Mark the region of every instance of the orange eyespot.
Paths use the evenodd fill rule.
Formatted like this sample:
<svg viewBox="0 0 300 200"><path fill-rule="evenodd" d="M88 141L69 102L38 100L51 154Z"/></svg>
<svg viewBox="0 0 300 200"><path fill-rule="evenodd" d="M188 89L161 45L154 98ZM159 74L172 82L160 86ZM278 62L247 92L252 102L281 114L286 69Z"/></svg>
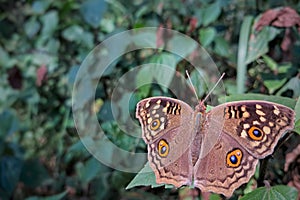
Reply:
<svg viewBox="0 0 300 200"><path fill-rule="evenodd" d="M236 168L236 167L240 166L242 160L243 154L241 150L239 149L235 149L231 151L227 154L226 161L227 166Z"/></svg>
<svg viewBox="0 0 300 200"><path fill-rule="evenodd" d="M263 139L264 133L262 130L254 126L252 126L248 131L248 135L252 140L259 141Z"/></svg>
<svg viewBox="0 0 300 200"><path fill-rule="evenodd" d="M161 124L159 119L156 119L152 121L150 125L150 129L154 131L158 129L160 127L160 123Z"/></svg>
<svg viewBox="0 0 300 200"><path fill-rule="evenodd" d="M164 157L166 157L168 155L169 151L169 146L167 142L163 139L159 141L158 146L158 152L159 156Z"/></svg>

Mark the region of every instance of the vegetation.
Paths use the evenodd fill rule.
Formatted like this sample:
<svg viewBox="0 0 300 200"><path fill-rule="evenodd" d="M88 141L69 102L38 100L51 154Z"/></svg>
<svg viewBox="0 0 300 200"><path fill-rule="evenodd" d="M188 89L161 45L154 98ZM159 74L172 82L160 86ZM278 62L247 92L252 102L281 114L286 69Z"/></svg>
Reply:
<svg viewBox="0 0 300 200"><path fill-rule="evenodd" d="M243 199L260 198L269 192L277 198L282 194L287 194L280 199L297 199L297 187L300 183L299 167L300 157L296 150L299 144L300 124L300 60L298 56L300 52L300 3L296 1L249 1L232 0L228 1L212 0L141 1L109 0L65 1L43 0L13 1L2 0L0 6L0 192L1 199L132 199L221 199L220 195L201 194L198 190L185 187L180 189L150 188L153 183L153 176L138 179L141 173L137 175L126 167L135 165L142 168L144 164L128 157L119 158L111 147L110 142L127 152L146 153L146 145L140 138L141 130L134 116L136 102L144 98L158 95L167 96L176 96L169 87L180 88L178 95L190 98L191 106L196 101L189 87L184 86L188 82L178 78L180 73L184 77L186 69L190 72L192 81L200 98L204 97L221 73L226 72L223 83L214 90L212 97L219 97L226 91L226 101L246 99L263 99L284 104L295 110L296 114L295 130L288 140L284 141L274 154L274 158L263 161L268 163L265 174L257 172L254 178L246 185L237 190L231 199L236 199L243 195ZM127 52L126 50L144 46L147 41L137 38L133 41L122 40L117 43L110 43L117 51L99 52L104 56L90 64L86 58L92 57L97 49L90 53L95 47L113 36L130 29L136 29L144 27L155 27L155 35L148 36L155 39L154 48L145 48ZM188 36L199 43L209 54L215 63L218 74L211 75L209 70L198 71L185 59L196 60L202 55L196 46L178 42L174 43L185 48L175 49L184 56L180 57L167 50L173 43L164 39L173 37L164 28L172 29ZM164 64L173 70L160 74L157 70L142 69L122 79L124 75L139 66L148 63ZM96 66L111 55L118 56L103 72ZM261 179L267 179L273 190L254 190L256 185L263 186ZM102 130L92 124L94 117L95 113ZM86 65L88 70L81 78L78 74ZM216 99L206 103L215 105L225 99ZM132 126L127 126L130 120L134 122ZM188 96L181 90L191 92ZM165 84L143 84L146 82ZM118 55L118 51L126 53ZM90 92L95 88L95 94Z"/></svg>

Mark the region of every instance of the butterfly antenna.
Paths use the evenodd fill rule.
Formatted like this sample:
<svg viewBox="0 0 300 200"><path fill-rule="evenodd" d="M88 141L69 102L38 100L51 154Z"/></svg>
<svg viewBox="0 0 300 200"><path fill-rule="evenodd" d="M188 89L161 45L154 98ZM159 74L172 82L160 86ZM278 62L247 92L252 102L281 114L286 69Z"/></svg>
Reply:
<svg viewBox="0 0 300 200"><path fill-rule="evenodd" d="M224 77L225 73L223 73L214 86L209 92L206 96L202 101L203 102L205 102L210 95L219 83L222 79Z"/></svg>
<svg viewBox="0 0 300 200"><path fill-rule="evenodd" d="M195 88L193 84L188 71L186 69L186 74L191 85L194 93L197 100L199 101L199 99Z"/></svg>

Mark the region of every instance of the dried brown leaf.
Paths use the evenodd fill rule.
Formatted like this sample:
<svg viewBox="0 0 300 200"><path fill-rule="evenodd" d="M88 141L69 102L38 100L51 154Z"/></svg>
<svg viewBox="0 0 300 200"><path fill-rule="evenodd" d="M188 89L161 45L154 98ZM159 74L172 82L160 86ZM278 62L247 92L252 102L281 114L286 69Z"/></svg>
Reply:
<svg viewBox="0 0 300 200"><path fill-rule="evenodd" d="M258 32L259 31L265 26L272 26L290 28L288 27L296 26L300 27L300 17L298 13L293 9L289 7L284 7L280 9L271 9L264 12L258 22L256 23L255 28Z"/></svg>

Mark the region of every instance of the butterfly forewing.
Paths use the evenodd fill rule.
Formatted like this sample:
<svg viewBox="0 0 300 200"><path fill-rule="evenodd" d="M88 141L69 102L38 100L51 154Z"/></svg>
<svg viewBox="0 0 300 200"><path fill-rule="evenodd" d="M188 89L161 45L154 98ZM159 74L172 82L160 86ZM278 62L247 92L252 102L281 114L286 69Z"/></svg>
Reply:
<svg viewBox="0 0 300 200"><path fill-rule="evenodd" d="M155 173L157 183L173 184L177 187L184 185L191 185L193 171L190 145L193 140L194 131L192 127L194 122L193 117L194 112L192 108L185 103L181 101L174 99L162 97L154 97L152 98L145 99L138 103L137 107L136 116L139 120L142 126L143 132L143 139L148 145L148 159L151 167Z"/></svg>

